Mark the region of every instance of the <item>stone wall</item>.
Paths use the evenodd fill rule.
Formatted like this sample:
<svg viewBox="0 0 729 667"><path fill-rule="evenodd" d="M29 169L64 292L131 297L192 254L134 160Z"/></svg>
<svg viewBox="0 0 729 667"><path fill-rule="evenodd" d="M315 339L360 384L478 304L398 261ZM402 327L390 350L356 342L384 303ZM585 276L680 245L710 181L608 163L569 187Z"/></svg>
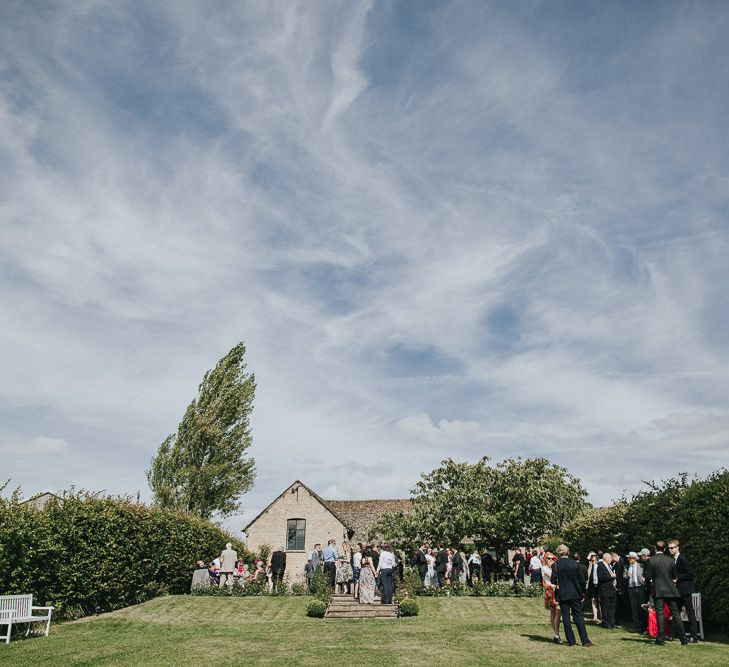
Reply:
<svg viewBox="0 0 729 667"><path fill-rule="evenodd" d="M291 583L304 580L304 567L315 544L320 542L324 548L329 539L335 539L339 547L346 538L346 528L321 502L302 485L296 483L291 486L248 526L246 545L251 551L258 552L262 544L269 544L274 551L283 546L287 554L287 574ZM287 519L306 519L305 551L286 551L286 535Z"/></svg>

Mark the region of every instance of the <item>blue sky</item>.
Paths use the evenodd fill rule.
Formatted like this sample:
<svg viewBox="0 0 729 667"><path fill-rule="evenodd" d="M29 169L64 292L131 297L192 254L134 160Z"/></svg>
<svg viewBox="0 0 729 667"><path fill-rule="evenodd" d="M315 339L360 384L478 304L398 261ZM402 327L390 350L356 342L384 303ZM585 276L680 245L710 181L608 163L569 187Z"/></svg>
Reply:
<svg viewBox="0 0 729 667"><path fill-rule="evenodd" d="M252 424L259 480L230 526L239 527L295 478L302 479L327 498L404 497L420 475L446 458L546 456L581 477L597 504L679 471L704 474L724 464L729 443L729 262L729 140L725 125L729 112L729 6L723 2L268 2L264 3L122 2L48 3L9 1L0 6L0 453L3 475L29 492L73 486L148 496L144 473L161 440L175 429L203 374L240 339L259 385Z"/></svg>

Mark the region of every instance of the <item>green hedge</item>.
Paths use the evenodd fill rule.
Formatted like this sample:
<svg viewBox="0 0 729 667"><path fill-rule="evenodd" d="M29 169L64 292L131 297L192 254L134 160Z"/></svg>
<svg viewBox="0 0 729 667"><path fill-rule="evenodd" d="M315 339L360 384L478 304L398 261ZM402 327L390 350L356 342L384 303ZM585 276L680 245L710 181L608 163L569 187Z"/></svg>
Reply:
<svg viewBox="0 0 729 667"><path fill-rule="evenodd" d="M578 550L583 556L590 550L615 548L622 554L645 547L651 548L657 539L680 539L681 550L691 563L696 573L695 585L702 594L703 618L729 633L729 570L720 563L724 553L729 553L729 470L720 470L704 480L690 480L684 475L654 487L612 507L592 510L563 526L563 538L572 550Z"/></svg>
<svg viewBox="0 0 729 667"><path fill-rule="evenodd" d="M19 503L16 493L10 499L0 498L0 594L33 593L35 604L54 605L61 618L74 618L100 611L108 611L139 603L161 594L189 592L193 569L198 558L209 562L224 549L229 540L245 560L253 560L241 542L211 523L184 513L145 506L126 499L75 494L68 495L64 501L52 500L42 510Z"/></svg>

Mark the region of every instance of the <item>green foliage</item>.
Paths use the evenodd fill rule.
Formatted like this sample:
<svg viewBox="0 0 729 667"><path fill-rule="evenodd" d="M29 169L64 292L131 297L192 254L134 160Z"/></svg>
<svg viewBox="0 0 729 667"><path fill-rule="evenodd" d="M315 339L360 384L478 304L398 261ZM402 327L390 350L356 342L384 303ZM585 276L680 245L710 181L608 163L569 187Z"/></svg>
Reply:
<svg viewBox="0 0 729 667"><path fill-rule="evenodd" d="M529 598L540 597L544 595L544 589L540 586L533 586L527 585L517 582L516 585L506 581L496 581L498 582L478 583L470 590L470 595L477 597L525 597Z"/></svg>
<svg viewBox="0 0 729 667"><path fill-rule="evenodd" d="M310 617L322 618L325 616L327 605L322 600L316 599L310 602L307 606L306 614Z"/></svg>
<svg viewBox="0 0 729 667"><path fill-rule="evenodd" d="M566 523L561 531L567 545L583 554L592 549L615 549L622 553L653 545L656 540L680 539L681 551L691 563L696 573L695 585L702 594L702 610L705 619L729 632L729 570L717 566L717 554L729 553L729 471L724 469L716 472L704 480L690 479L685 474L658 484L653 484L629 500L624 499L612 507L591 511Z"/></svg>
<svg viewBox="0 0 729 667"><path fill-rule="evenodd" d="M272 553L272 547L267 544L262 544L259 548L259 552L258 556L260 560L264 562L264 568L268 564Z"/></svg>
<svg viewBox="0 0 729 667"><path fill-rule="evenodd" d="M36 604L55 606L59 617L74 618L99 611L108 611L139 603L162 594L188 592L195 563L199 558L208 561L220 554L229 540L242 556L246 554L245 545L209 522L184 513L136 504L129 500L79 494L67 494L64 502L53 500L42 509L19 504L17 493L9 498L0 498L0 589L3 594L33 593Z"/></svg>
<svg viewBox="0 0 729 667"><path fill-rule="evenodd" d="M225 586L221 588L217 586L201 587L191 590L191 595L206 597L257 597L269 595L267 587L265 583L255 582L251 582L243 586L236 584L229 586ZM276 593L277 596L285 596L288 594L285 587L281 587L284 593Z"/></svg>
<svg viewBox="0 0 729 667"><path fill-rule="evenodd" d="M419 606L417 602L413 599L404 599L400 604L399 608L401 616L406 617L410 617L417 616L419 610Z"/></svg>
<svg viewBox="0 0 729 667"><path fill-rule="evenodd" d="M311 590L312 595L323 602L328 605L332 596L332 591L321 567L317 567L312 577Z"/></svg>
<svg viewBox="0 0 729 667"><path fill-rule="evenodd" d="M309 592L307 584L302 582L297 582L292 584L290 588L290 594L293 596L304 596L309 594Z"/></svg>
<svg viewBox="0 0 729 667"><path fill-rule="evenodd" d="M519 583L515 585L507 581L499 581L487 583L479 582L470 587L458 583L450 587L438 588L421 588L416 595L424 597L440 597L444 596L465 597L522 597L531 598L543 596L545 590L540 586L531 586Z"/></svg>
<svg viewBox="0 0 729 667"><path fill-rule="evenodd" d="M210 371L205 374L196 397L189 405L175 434L169 435L160 446L146 474L156 502L161 507L184 510L207 519L217 512L224 516L234 513L240 508L240 496L251 488L255 477L254 460L244 455L252 442L249 420L256 388L254 375L246 370L244 343L239 343Z"/></svg>
<svg viewBox="0 0 729 667"><path fill-rule="evenodd" d="M489 465L489 457L484 457L474 464L457 463L450 459L443 461L440 467L423 476L411 493L413 510L411 514L397 513L385 514L373 525L369 536L379 535L399 548L409 551L421 541L459 546L466 541L495 547L500 551L507 547L527 543L536 543L544 534L556 531L566 519L584 510L586 492L579 481L565 469L544 459L507 459L493 467Z"/></svg>
<svg viewBox="0 0 729 667"><path fill-rule="evenodd" d="M400 582L398 578L397 583L400 585L396 587L396 592L398 592L402 598L408 597L412 598L421 593L424 587L423 586L417 568L413 567L405 567L404 569L402 582Z"/></svg>

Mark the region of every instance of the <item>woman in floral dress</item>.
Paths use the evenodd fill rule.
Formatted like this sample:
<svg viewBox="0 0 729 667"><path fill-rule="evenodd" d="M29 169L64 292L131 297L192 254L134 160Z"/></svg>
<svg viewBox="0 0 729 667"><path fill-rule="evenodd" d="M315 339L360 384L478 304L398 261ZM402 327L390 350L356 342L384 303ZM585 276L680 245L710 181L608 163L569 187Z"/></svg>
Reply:
<svg viewBox="0 0 729 667"><path fill-rule="evenodd" d="M371 558L367 556L363 556L361 563L361 568L359 582L359 600L360 604L374 604L376 587L375 578L375 570Z"/></svg>
<svg viewBox="0 0 729 667"><path fill-rule="evenodd" d="M345 541L342 551L338 553L336 564L336 581L338 592L345 594L351 594L351 586L353 579L353 569L351 563L351 555L349 545Z"/></svg>

